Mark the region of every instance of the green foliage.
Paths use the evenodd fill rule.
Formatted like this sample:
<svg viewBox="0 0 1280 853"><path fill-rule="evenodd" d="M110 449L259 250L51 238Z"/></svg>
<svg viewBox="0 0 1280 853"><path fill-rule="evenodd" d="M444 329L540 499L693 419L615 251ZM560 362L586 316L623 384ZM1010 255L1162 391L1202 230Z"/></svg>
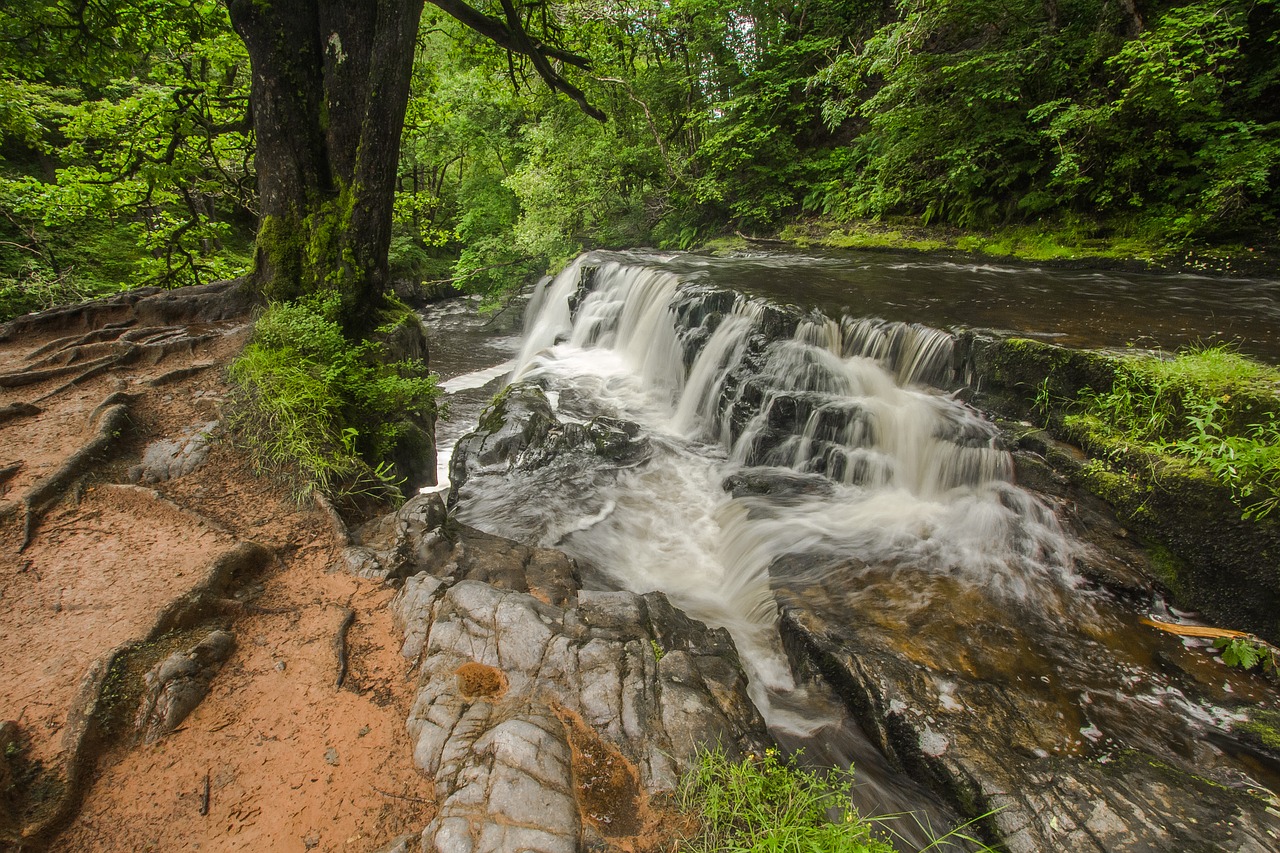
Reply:
<svg viewBox="0 0 1280 853"><path fill-rule="evenodd" d="M679 850L694 853L717 851L820 850L829 853L891 853L894 848L884 839L873 834L873 825L856 813L849 799L853 774L839 771L824 773L804 769L780 758L776 750L768 749L763 756L732 763L720 749L704 752L683 782L680 794L683 810L697 815L700 824L697 836L684 840Z"/></svg>
<svg viewBox="0 0 1280 853"><path fill-rule="evenodd" d="M1095 437L1097 442L1117 448L1132 447L1159 454L1199 467L1229 488L1247 518L1263 518L1280 506L1280 393L1280 371L1252 361L1222 346L1192 349L1172 359L1146 357L1127 359L1116 370L1113 386L1105 391L1087 390L1079 397L1077 412L1066 419L1068 426Z"/></svg>
<svg viewBox="0 0 1280 853"><path fill-rule="evenodd" d="M1280 662L1274 648L1249 637L1232 638L1222 637L1214 641L1213 647L1220 650L1223 663L1229 666L1250 670L1261 664L1261 671L1272 676L1280 676Z"/></svg>
<svg viewBox="0 0 1280 853"><path fill-rule="evenodd" d="M234 277L247 267L247 225L253 205L252 146L242 121L247 104L248 64L241 43L230 30L223 5L213 0L177 4L168 0L139 0L126 4L49 3L7 5L0 9L0 286L6 293L3 309L9 314L48 302L49 282L61 282L68 298L145 284L171 286Z"/></svg>
<svg viewBox="0 0 1280 853"><path fill-rule="evenodd" d="M776 748L767 749L763 756L750 756L738 762L730 761L721 748L700 751L697 764L682 778L677 800L682 811L698 819L697 832L681 840L677 849L683 853L734 853L738 851L821 851L825 853L891 853L896 849L884 833L897 815L870 819L859 814L849 799L854 781L852 771L804 769L793 759L783 759ZM922 851L958 848L990 853L993 849L965 833L972 822L933 839Z"/></svg>
<svg viewBox="0 0 1280 853"><path fill-rule="evenodd" d="M849 216L882 216L905 213L969 228L1024 218L1084 216L1110 226L1148 231L1169 242L1224 235L1233 230L1273 235L1280 203L1280 116L1275 109L1280 48L1275 0L1211 0L1144 9L1146 25L1115 4L1084 0L1065 5L1027 0L996 6L985 0L898 0L896 14L864 42L838 53L812 80L827 89L822 111L829 127L854 129L847 193L829 212Z"/></svg>
<svg viewBox="0 0 1280 853"><path fill-rule="evenodd" d="M232 424L263 467L275 470L297 464L304 478L298 489L300 497L316 490L331 494L354 493L393 484L385 459L403 433L400 418L406 413L431 415L439 394L435 378L418 362L385 363L379 360L380 345L367 341L353 344L344 337L338 321L339 297L333 294L326 299L272 304L258 321L253 340L231 367L231 376L242 392Z"/></svg>

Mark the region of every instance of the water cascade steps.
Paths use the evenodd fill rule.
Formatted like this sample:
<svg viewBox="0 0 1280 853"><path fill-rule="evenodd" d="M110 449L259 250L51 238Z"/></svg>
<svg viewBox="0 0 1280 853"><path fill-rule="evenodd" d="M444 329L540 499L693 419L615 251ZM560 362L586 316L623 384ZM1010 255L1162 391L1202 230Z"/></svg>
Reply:
<svg viewBox="0 0 1280 853"><path fill-rule="evenodd" d="M838 763L853 758L879 806L930 809L928 788L964 816L976 816L1010 851L1269 850L1280 848L1280 820L1269 802L1280 778L1273 761L1233 735L1240 701L1263 699L1256 682L1221 668L1200 651L1139 625L1139 612L1077 571L1093 549L1064 528L1053 501L1022 488L998 428L960 401L953 334L920 324L827 316L718 288L654 255L594 253L580 258L532 297L509 386L475 432L457 442L451 469L460 520L483 530L569 553L600 589L661 590L689 614L732 633L750 679L753 699L779 739Z"/></svg>

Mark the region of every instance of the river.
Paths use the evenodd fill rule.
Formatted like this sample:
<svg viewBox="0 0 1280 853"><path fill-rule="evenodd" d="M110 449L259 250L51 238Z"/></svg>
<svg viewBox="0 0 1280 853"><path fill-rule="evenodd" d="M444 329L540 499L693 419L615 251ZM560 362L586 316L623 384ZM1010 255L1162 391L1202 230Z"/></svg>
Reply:
<svg viewBox="0 0 1280 853"><path fill-rule="evenodd" d="M936 383L951 357L951 327L991 327L1085 347L1169 347L1225 340L1267 360L1280 359L1280 283L1032 270L892 256L754 254L728 259L682 254L600 252L587 256L533 294L522 327L515 306L496 317L480 317L473 298L433 305L423 314L432 333L432 368L441 375L451 414L439 427L442 473L455 444L506 380L533 382L545 389L561 419L583 422L603 416L638 425L648 448L642 462L623 466L554 460L542 470L471 477L462 489L459 518L488 532L562 549L578 560L592 585L664 592L688 613L732 632L751 680L753 698L780 740L820 763L857 765L859 808L868 813L911 813L933 827L954 825L956 817L935 795L892 766L821 679L798 671L778 632L778 609L797 608L835 634L912 664L933 709L920 717L918 739L923 753L991 735L974 723L987 701L1005 705L1030 734L1006 733L1012 748L1036 758L1064 756L1104 763L1132 749L1168 760L1220 764L1247 789L1276 789L1273 770L1213 744L1207 734L1229 730L1236 698L1263 699L1251 681L1221 669L1203 650L1140 627L1138 617L1163 603L1123 603L1075 571L1084 548L1060 525L1052 502L1020 488L995 427ZM768 332L785 319L778 302L797 304L808 313L783 336ZM909 820L894 825L909 849L928 838ZM591 290L579 288L584 267L593 267Z"/></svg>

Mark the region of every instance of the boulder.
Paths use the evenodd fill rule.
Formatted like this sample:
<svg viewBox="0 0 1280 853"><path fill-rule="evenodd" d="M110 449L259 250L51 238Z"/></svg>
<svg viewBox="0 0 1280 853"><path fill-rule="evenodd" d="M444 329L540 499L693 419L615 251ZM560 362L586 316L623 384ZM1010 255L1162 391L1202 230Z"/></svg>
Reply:
<svg viewBox="0 0 1280 853"><path fill-rule="evenodd" d="M408 722L416 763L434 780L441 809L422 834L423 851L578 851L591 839L625 839L652 831L661 821L651 795L672 790L701 747L720 745L735 757L771 744L759 714L746 696L746 682L732 641L724 629L711 629L677 611L662 594L578 590L572 561L557 551L530 548L457 525L426 532L450 545L417 549L418 533L405 536L409 551L419 555L393 606L405 638L403 653L415 661L416 697Z"/></svg>

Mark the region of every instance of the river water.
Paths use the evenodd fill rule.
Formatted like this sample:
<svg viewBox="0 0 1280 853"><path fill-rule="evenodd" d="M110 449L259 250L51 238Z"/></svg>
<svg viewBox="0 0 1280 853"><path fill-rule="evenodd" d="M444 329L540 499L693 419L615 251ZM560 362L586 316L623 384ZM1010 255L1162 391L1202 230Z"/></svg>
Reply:
<svg viewBox="0 0 1280 853"><path fill-rule="evenodd" d="M777 636L777 607L784 597L819 593L841 619L876 623L904 650L961 677L1035 693L1048 752L1074 754L1135 746L1202 757L1204 733L1232 719L1218 699L1250 694L1249 682L1214 670L1208 655L1138 627L1137 613L1087 584L1073 568L1084 547L1063 530L1050 503L1020 488L993 426L934 384L951 361L949 326L995 327L1084 347L1175 346L1228 339L1263 358L1280 359L1280 284L1002 268L894 257L755 255L724 260L681 254L599 253L586 256L532 295L521 327L515 307L496 317L479 317L474 300L452 300L424 312L432 337L432 366L443 378L451 415L438 427L442 474L454 444L505 381L535 382L545 389L562 419L583 422L602 415L640 425L650 449L642 463L472 477L462 490L459 517L468 524L522 541L561 548L580 562L593 585L663 591L688 613L732 632L751 680L752 697L779 738L819 762L857 765L860 808L870 813L911 812L937 829L956 818L929 793L888 766L822 684L797 678ZM1223 684L1216 697L1189 696L1152 664L1158 654L1182 656L1181 665ZM777 317L768 300L814 308L787 337L769 341L767 330ZM925 840L910 822L896 826L909 848ZM939 677L942 706L965 692ZM595 268L590 292L579 289L583 266ZM974 652L987 634L1004 637Z"/></svg>

